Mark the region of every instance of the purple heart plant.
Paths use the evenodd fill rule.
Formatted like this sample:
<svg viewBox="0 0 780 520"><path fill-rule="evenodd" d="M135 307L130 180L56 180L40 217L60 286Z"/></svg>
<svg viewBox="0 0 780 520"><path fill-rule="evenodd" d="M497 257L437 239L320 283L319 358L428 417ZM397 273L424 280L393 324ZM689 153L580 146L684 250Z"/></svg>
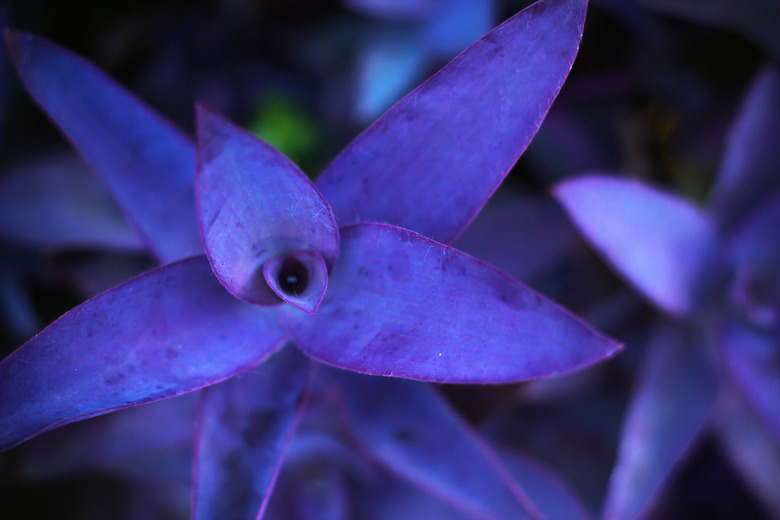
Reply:
<svg viewBox="0 0 780 520"><path fill-rule="evenodd" d="M708 425L712 425L727 453L771 514L780 515L776 484L780 474L780 283L780 242L777 231L780 221L780 157L776 140L780 132L780 77L775 67L767 66L761 71L748 94L730 132L716 182L710 192L708 207L702 208L681 197L617 175L591 173L560 183L554 191L582 234L604 258L627 281L665 316L651 339L624 425L619 451L604 506L605 519L647 518L659 500L664 482Z"/></svg>
<svg viewBox="0 0 780 520"><path fill-rule="evenodd" d="M312 393L309 359L352 372L439 383L495 384L533 380L577 371L612 356L621 347L558 305L484 262L447 246L477 214L530 142L567 76L579 46L586 9L585 0L541 0L496 28L390 109L337 156L314 183L278 151L203 107L197 109L197 146L90 64L42 39L15 31L7 34L10 51L26 89L106 183L122 209L163 265L110 289L66 313L0 363L0 449L10 448L40 433L78 420L203 389L195 444L193 514L195 518L254 517L265 510L289 440ZM332 376L342 388L354 429L387 467L483 518L539 518L541 509L478 440L424 384L336 372ZM428 431L443 427L443 442ZM452 449L464 456L452 461Z"/></svg>

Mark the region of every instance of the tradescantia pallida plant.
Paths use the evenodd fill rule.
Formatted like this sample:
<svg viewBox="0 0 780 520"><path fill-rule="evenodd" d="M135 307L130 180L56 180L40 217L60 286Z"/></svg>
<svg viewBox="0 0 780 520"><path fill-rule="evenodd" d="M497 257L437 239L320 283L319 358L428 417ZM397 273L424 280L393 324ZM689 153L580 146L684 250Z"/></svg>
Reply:
<svg viewBox="0 0 780 520"><path fill-rule="evenodd" d="M764 66L753 83L730 130L718 175L704 209L683 198L636 181L605 173L591 173L559 183L554 192L582 234L612 267L667 318L653 335L624 426L617 460L604 505L604 517L612 519L649 517L672 470L709 425L713 427L728 454L772 515L780 515L780 509L775 490L780 463L780 403L778 360L780 356L780 243L776 229L780 221L780 157L776 143L780 130L780 75L774 66Z"/></svg>
<svg viewBox="0 0 780 520"><path fill-rule="evenodd" d="M314 184L283 155L205 108L197 108L197 146L90 65L40 38L11 31L7 38L18 72L29 92L104 179L121 206L164 265L104 293L71 310L0 363L1 448L9 448L37 434L80 419L209 387L244 371L243 377L209 389L202 398L195 463L195 515L217 518L226 508L240 516L264 509L283 451L298 419L307 387L308 358L360 373L444 383L500 383L531 380L575 371L613 355L620 347L560 307L488 265L445 245L469 224L531 140L570 69L581 38L586 2L578 0L544 0L517 14L474 45L396 105L354 141L328 167ZM239 504L223 499L236 482L256 493ZM232 474L238 455L256 471ZM437 485L453 494L459 485L446 476ZM480 505L497 518L516 514L493 510L485 498ZM244 421L272 409L263 421ZM354 392L374 383L349 384ZM414 473L414 461L399 464ZM295 345L275 354L287 341Z"/></svg>

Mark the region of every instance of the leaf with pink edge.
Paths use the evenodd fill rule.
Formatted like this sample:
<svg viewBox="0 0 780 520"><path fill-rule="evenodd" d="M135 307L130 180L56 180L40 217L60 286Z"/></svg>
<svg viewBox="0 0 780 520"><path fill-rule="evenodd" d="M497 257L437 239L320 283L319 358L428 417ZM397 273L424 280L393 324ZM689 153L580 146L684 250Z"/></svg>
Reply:
<svg viewBox="0 0 780 520"><path fill-rule="evenodd" d="M358 224L343 228L340 257L331 274L329 289L316 315L311 316L288 306L282 309L283 321L298 345L313 358L338 367L365 373L447 383L504 383L552 376L580 369L609 357L620 349L619 344L603 336L556 304L492 267L461 252L430 240L413 232L384 224Z"/></svg>
<svg viewBox="0 0 780 520"><path fill-rule="evenodd" d="M155 269L91 299L62 316L0 363L0 422L8 427L0 429L0 450L6 449L46 430L103 413L184 393L221 381L263 360L280 347L286 337L279 325L276 311L244 304L227 293L213 276L205 257L199 256Z"/></svg>
<svg viewBox="0 0 780 520"><path fill-rule="evenodd" d="M300 251L314 251L328 267L332 265L338 253L338 231L329 206L309 179L287 158L276 150L217 115L199 107L197 112L199 154L196 195L199 224L209 260L218 278L233 295L245 301L265 306L280 303L278 293L264 281L263 264L274 258L285 259ZM327 271L320 267L311 281L320 285L310 289L319 294L318 303L327 285ZM308 311L312 306L303 302L297 303ZM283 279L279 286L286 286Z"/></svg>
<svg viewBox="0 0 780 520"><path fill-rule="evenodd" d="M195 152L193 144L175 128L110 78L80 57L42 38L21 32L6 31L8 46L20 78L32 97L57 125L89 164L102 176L122 209L138 227L160 259L164 261L171 261L200 253L202 249L196 225L192 186L195 170Z"/></svg>
<svg viewBox="0 0 780 520"><path fill-rule="evenodd" d="M441 242L449 242L468 225L502 181L534 136L569 72L578 49L585 17L587 0L541 0L507 20L453 60L439 72L401 100L349 145L324 171L316 183L333 208L339 227L362 221L386 222L410 229Z"/></svg>
<svg viewBox="0 0 780 520"><path fill-rule="evenodd" d="M193 518L202 520L227 518L248 520L261 517L266 507L288 445L302 412L309 374L310 361L293 347L287 346L264 363L220 384L205 389L202 394L197 435L194 474Z"/></svg>

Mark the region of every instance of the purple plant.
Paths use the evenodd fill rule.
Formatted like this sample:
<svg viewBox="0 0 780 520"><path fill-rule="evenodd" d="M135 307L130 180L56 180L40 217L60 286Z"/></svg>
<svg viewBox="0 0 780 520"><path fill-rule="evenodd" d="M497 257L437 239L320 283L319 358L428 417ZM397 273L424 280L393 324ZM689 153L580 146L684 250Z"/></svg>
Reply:
<svg viewBox="0 0 780 520"><path fill-rule="evenodd" d="M252 516L265 509L287 445L310 393L309 358L355 372L442 383L501 383L531 380L575 371L613 355L620 347L556 304L486 264L446 245L468 225L530 142L567 75L579 45L586 6L583 0L542 0L503 23L391 109L346 148L313 183L283 155L210 111L197 109L198 147L86 62L39 38L16 32L8 33L9 47L26 88L103 179L163 265L103 293L67 313L0 363L0 416L8 426L0 435L3 450L63 424L207 387L200 404L194 473L194 513L196 517ZM455 421L445 428L447 443L466 455L455 462L417 446L419 456L377 424L403 422L419 431L441 407L425 385L340 374L349 410L377 454L397 446L387 465L477 514L498 518L539 515L525 495L475 437ZM475 463L484 465L475 473L480 483L463 477ZM434 403L420 410L410 406L406 393L414 403ZM374 417L379 405L394 412Z"/></svg>
<svg viewBox="0 0 780 520"><path fill-rule="evenodd" d="M678 196L648 186L640 182L601 173L589 174L561 183L554 191L581 232L606 261L666 317L652 336L625 424L617 461L604 506L604 517L613 519L648 517L670 473L711 420L725 448L772 514L780 514L775 491L768 491L780 474L780 414L778 386L780 382L780 292L777 281L780 262L780 242L776 231L780 221L780 184L777 172L780 162L775 140L780 130L780 77L774 67L766 67L758 76L732 128L717 179L705 210Z"/></svg>

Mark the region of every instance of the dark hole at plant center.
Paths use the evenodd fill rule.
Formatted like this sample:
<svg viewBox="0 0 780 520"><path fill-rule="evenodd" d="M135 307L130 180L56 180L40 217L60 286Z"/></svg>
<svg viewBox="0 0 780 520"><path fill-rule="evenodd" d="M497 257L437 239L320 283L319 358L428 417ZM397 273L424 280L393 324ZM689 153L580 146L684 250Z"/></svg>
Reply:
<svg viewBox="0 0 780 520"><path fill-rule="evenodd" d="M308 272L305 265L295 258L289 258L283 262L278 274L277 279L280 289L286 294L296 296L302 293L306 290L308 282Z"/></svg>

